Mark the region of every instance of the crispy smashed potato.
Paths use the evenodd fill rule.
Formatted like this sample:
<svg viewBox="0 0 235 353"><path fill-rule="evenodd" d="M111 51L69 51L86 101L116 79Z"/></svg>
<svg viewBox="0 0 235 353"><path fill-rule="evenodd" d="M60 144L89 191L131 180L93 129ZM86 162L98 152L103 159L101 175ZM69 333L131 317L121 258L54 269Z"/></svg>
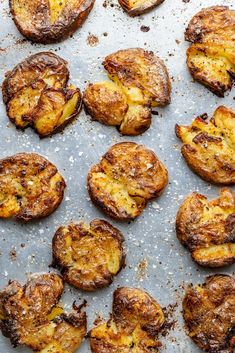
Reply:
<svg viewBox="0 0 235 353"><path fill-rule="evenodd" d="M168 72L163 62L156 56L152 53L139 48L133 49L121 50L106 57L103 64L109 75L111 81L89 84L84 93L83 98L86 110L91 116L95 120L107 125L116 126L123 135L139 135L148 129L151 124L151 107L158 106L163 106L170 103L170 97L171 87Z"/></svg>
<svg viewBox="0 0 235 353"><path fill-rule="evenodd" d="M33 0L29 1L23 0L10 0L10 8L13 19L18 29L24 37L33 41L45 44L60 41L72 34L79 28L86 19L93 7L95 0L47 0L49 1Z"/></svg>
<svg viewBox="0 0 235 353"><path fill-rule="evenodd" d="M50 215L60 204L63 198L64 192L66 185L64 179L59 173L56 167L45 158L35 153L21 153L0 160L0 218L5 218L14 217L19 220L28 221L32 219L44 217Z"/></svg>
<svg viewBox="0 0 235 353"><path fill-rule="evenodd" d="M235 11L225 6L214 6L202 10L192 18L185 33L185 38L192 43L187 52L187 64L193 78L206 86L217 95L223 97L225 92L231 89L234 81L235 71Z"/></svg>
<svg viewBox="0 0 235 353"><path fill-rule="evenodd" d="M51 52L42 52L31 56L20 63L11 71L6 74L6 78L3 84L3 97L9 119L15 124L17 128L24 129L30 126L38 133L40 137L45 137L60 131L77 116L81 109L82 101L80 90L71 85L67 85L69 77L69 72L67 66L67 62Z"/></svg>
<svg viewBox="0 0 235 353"><path fill-rule="evenodd" d="M117 275L124 265L125 255L122 245L124 239L120 231L104 220L93 220L89 226L83 223L75 224L71 224L67 226L63 226L58 229L53 239L53 265L61 270L64 280L70 284L80 289L90 291L105 287L112 283L114 275Z"/></svg>
<svg viewBox="0 0 235 353"><path fill-rule="evenodd" d="M163 2L165 0L118 0L120 5L122 6L122 7L129 15L134 16L140 15L144 13L149 11Z"/></svg>
<svg viewBox="0 0 235 353"><path fill-rule="evenodd" d="M190 168L202 178L212 183L228 185L235 183L235 111L220 105L215 111L213 117L209 120L206 114L198 117L194 120L191 126L182 126L176 125L176 135L180 138L183 143L181 151Z"/></svg>
<svg viewBox="0 0 235 353"><path fill-rule="evenodd" d="M228 275L214 275L206 279L206 283L194 287L190 287L187 291L183 303L184 317L188 330L188 334L193 340L203 351L211 353L233 353L235 346L235 338L234 334L235 324L235 278Z"/></svg>
<svg viewBox="0 0 235 353"><path fill-rule="evenodd" d="M81 307L73 306L73 311L67 315L58 303L63 291L64 287L62 280L57 274L42 274L40 275L34 275L23 287L18 281L10 281L8 286L0 292L0 310L1 328L3 335L10 339L11 343L15 347L19 345L27 346L37 353L74 353L80 345L86 333L86 313L81 311Z"/></svg>
<svg viewBox="0 0 235 353"><path fill-rule="evenodd" d="M92 167L88 174L88 190L92 201L111 217L120 220L128 220L135 219L145 208L148 201L159 196L166 186L168 182L168 172L164 166L157 157L154 152L146 148L145 146L130 142L124 142L113 145L102 158L100 162Z"/></svg>
<svg viewBox="0 0 235 353"><path fill-rule="evenodd" d="M90 337L90 345L93 353L145 353L149 353L157 350L161 345L157 338L165 321L164 314L159 304L149 295L145 292L139 289L124 287L115 290L113 298L113 306L112 315L109 321L98 326L92 329L89 335Z"/></svg>
<svg viewBox="0 0 235 353"><path fill-rule="evenodd" d="M217 267L228 265L235 263L235 195L231 189L223 188L220 192L220 198L210 201L205 196L195 192L193 193L185 199L178 212L176 220L176 226L177 236L181 243L187 247L191 252L193 260L202 266Z"/></svg>

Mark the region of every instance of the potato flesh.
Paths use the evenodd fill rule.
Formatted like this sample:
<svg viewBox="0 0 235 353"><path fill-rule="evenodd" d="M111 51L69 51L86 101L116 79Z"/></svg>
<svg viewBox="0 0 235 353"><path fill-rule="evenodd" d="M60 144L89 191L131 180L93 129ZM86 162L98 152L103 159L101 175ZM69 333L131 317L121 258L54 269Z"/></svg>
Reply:
<svg viewBox="0 0 235 353"><path fill-rule="evenodd" d="M65 185L62 176L57 171L55 167L46 160L35 154L25 154L21 155L16 155L15 166L11 165L10 164L8 172L4 173L0 177L1 190L0 193L0 217L7 218L14 216L25 219L25 221L35 217L39 217L42 212L50 214L55 206L61 202L61 198ZM47 162L47 166L42 171L38 170L37 162L42 164ZM24 162L31 164L29 168L24 167ZM26 172L26 175L21 176L21 171ZM58 186L62 186L61 190L58 190ZM48 200L50 201L48 205Z"/></svg>
<svg viewBox="0 0 235 353"><path fill-rule="evenodd" d="M220 198L210 201L202 195L194 193L185 200L180 209L177 216L177 234L180 241L190 249L194 261L203 266L214 267L219 267L231 264L235 262L235 248L233 224L233 217L235 214L235 197L232 190L223 187L220 192Z"/></svg>
<svg viewBox="0 0 235 353"><path fill-rule="evenodd" d="M68 315L64 314L64 310L56 304L61 296L63 288L63 283L59 276L51 274L43 274L32 278L27 283L25 287L20 286L17 281L18 288L17 292L14 287L11 290L12 283L5 289L7 296L0 293L1 304L3 311L2 317L10 322L7 332L10 338L17 339L16 344L24 345L39 353L59 352L64 353L75 353L83 338L86 332L86 319L82 312L75 311ZM69 322L71 314L74 318L74 324ZM79 323L76 327L76 319ZM67 315L64 320L63 315ZM2 324L4 328L4 321Z"/></svg>
<svg viewBox="0 0 235 353"><path fill-rule="evenodd" d="M195 250L192 254L193 259L198 263L202 265L204 264L206 265L210 264L210 266L216 267L220 267L221 265L221 261L223 261L222 265L231 264L231 260L235 262L235 244L233 243L226 243L226 244L211 246L207 248L203 248L201 249Z"/></svg>
<svg viewBox="0 0 235 353"><path fill-rule="evenodd" d="M114 293L112 318L106 323L101 324L91 330L90 336L90 340L92 352L97 353L102 351L104 353L113 352L118 353L122 352L131 353L149 352L156 349L161 345L157 339L157 337L165 320L163 312L159 304L145 292L134 288L124 288L117 289ZM152 328L152 332L147 329L149 324Z"/></svg>
<svg viewBox="0 0 235 353"><path fill-rule="evenodd" d="M84 95L84 102L90 115L96 120L106 124L119 126L119 131L125 135L139 135L148 129L151 123L151 108L158 105L163 106L170 102L170 83L167 70L163 62L151 53L139 48L135 49L130 49L117 52L106 57L103 64L108 73L111 82L103 82L88 86Z"/></svg>
<svg viewBox="0 0 235 353"><path fill-rule="evenodd" d="M50 14L50 18L51 24L54 24L58 19L63 11L65 7L68 2L68 0L49 0Z"/></svg>
<svg viewBox="0 0 235 353"><path fill-rule="evenodd" d="M231 184L235 183L235 116L234 110L221 106L214 112L213 118L209 121L205 121L199 117L194 120L191 126L176 126L176 134L181 139L184 144L182 148L182 153L190 167L203 178L214 183L225 184Z"/></svg>
<svg viewBox="0 0 235 353"><path fill-rule="evenodd" d="M223 275L214 275L206 278L206 282L202 285L198 285L187 290L183 303L183 314L188 330L188 334L203 351L210 352L225 352L232 353L234 350L234 334L233 329L235 322L235 318L234 314L235 304L234 296L235 292L235 282L233 276Z"/></svg>
<svg viewBox="0 0 235 353"><path fill-rule="evenodd" d="M235 73L235 60L234 56L229 55L230 48L227 49L228 53L226 52L226 48L216 47L214 44L213 46L200 44L193 44L188 51L188 64L194 68L195 67L197 71L195 74L195 79L201 80L207 85L213 89L216 82L220 85L218 89L227 90L230 88L232 80L230 73Z"/></svg>
<svg viewBox="0 0 235 353"><path fill-rule="evenodd" d="M224 8L217 6L206 9L204 9L195 16L191 21L186 32L186 39L193 43L187 52L187 63L193 77L197 80L205 85L219 96L223 96L225 91L232 88L233 78L232 76L235 74L235 43L234 39L235 27L235 12L225 7Z"/></svg>
<svg viewBox="0 0 235 353"><path fill-rule="evenodd" d="M119 2L124 9L125 10L131 15L133 16L140 15L142 14L163 2L165 0L119 0Z"/></svg>
<svg viewBox="0 0 235 353"><path fill-rule="evenodd" d="M52 134L55 129L65 124L67 120L71 118L76 110L79 103L80 96L77 90L73 90L72 96L67 102L64 93L57 91L51 90L46 93L42 94L41 99L39 105L39 109L36 109L34 116L34 127L37 132L42 136L46 136Z"/></svg>
<svg viewBox="0 0 235 353"><path fill-rule="evenodd" d="M82 269L86 274L86 278L89 271L91 280L94 275L94 270L96 273L98 266L100 269L100 278L102 275L102 271L107 267L110 272L114 275L118 272L120 268L120 264L121 252L118 246L116 241L110 236L101 237L102 235L97 234L88 229L88 235L77 240L78 241L73 241L69 235L66 238L66 244L68 251L65 252L65 258L63 253L62 259L64 260L64 265L68 266L71 269ZM94 247L97 251L92 254L91 252Z"/></svg>
<svg viewBox="0 0 235 353"><path fill-rule="evenodd" d="M92 182L99 190L103 195L104 198L109 198L116 204L118 209L119 209L124 213L132 217L136 217L139 213L139 208L137 203L134 198L129 195L127 188L124 187L123 183L117 181L111 178L107 174L101 173L94 173L92 176Z"/></svg>
<svg viewBox="0 0 235 353"><path fill-rule="evenodd" d="M80 91L71 85L67 87L68 71L65 62L58 57L52 57L47 53L39 53L36 58L32 57L32 64L35 69L31 68L28 59L20 64L23 69L16 67L12 72L14 76L9 78L9 84L7 81L7 90L10 90L10 97L8 97L7 108L9 118L16 126L23 129L31 125L40 136L48 136L61 129L78 113L81 105L81 96ZM51 64L51 68L47 67L47 60L49 67Z"/></svg>
<svg viewBox="0 0 235 353"><path fill-rule="evenodd" d="M41 85L41 89L39 88L28 87L24 88L20 92L16 94L14 98L10 100L8 107L9 111L9 116L11 120L15 122L15 123L18 127L23 128L27 127L29 125L30 121L25 120L24 117L31 113L36 104L37 104L42 92L42 89L44 85Z"/></svg>

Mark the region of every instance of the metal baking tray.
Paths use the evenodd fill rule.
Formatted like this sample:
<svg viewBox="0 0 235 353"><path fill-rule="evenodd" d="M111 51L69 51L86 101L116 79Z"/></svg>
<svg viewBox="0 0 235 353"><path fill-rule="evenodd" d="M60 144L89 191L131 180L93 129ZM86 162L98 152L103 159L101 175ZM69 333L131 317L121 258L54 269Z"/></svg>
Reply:
<svg viewBox="0 0 235 353"><path fill-rule="evenodd" d="M149 13L136 18L131 18L120 9L117 0L97 0L94 9L85 24L72 37L58 44L52 45L35 45L24 39L17 30L9 14L8 0L0 0L0 81L3 81L4 73L30 54L46 50L54 51L69 62L72 82L83 90L88 81L95 82L106 78L107 76L101 64L104 56L123 48L140 47L153 51L165 61L172 79L172 103L166 108L157 109L158 115L154 115L151 128L141 136L133 138L120 136L115 128L104 126L97 122L93 122L82 112L77 120L66 128L63 133L41 140L30 128L24 132L16 130L8 120L2 100L0 98L0 158L22 151L33 151L45 156L57 166L64 176L68 184L62 205L50 217L26 224L18 223L11 220L0 220L0 287L5 286L10 278L24 282L31 273L51 270L48 266L51 262L51 239L59 225L83 219L88 222L95 218L107 219L121 230L125 236L125 244L127 252L127 266L116 278L109 288L86 294L67 285L62 301L68 309L74 300L86 299L88 303L86 310L88 315L90 329L97 316L107 318L111 309L113 291L119 286L131 286L143 288L156 298L163 307L173 306L171 312L172 319L177 321L174 328L162 340L163 345L162 353L199 353L198 349L186 335L181 313L181 304L185 286L191 283L202 282L206 276L216 272L225 273L233 273L234 267L227 267L216 271L199 268L191 259L189 254L176 239L175 230L175 215L182 200L191 192L197 191L214 198L218 195L218 187L210 185L191 172L180 155L180 143L174 132L175 123L189 124L195 116L205 112L212 114L216 107L222 104L234 107L235 89L223 99L218 98L201 85L193 82L185 63L185 52L188 45L184 40L184 30L191 17L203 7L222 4L217 0L196 1L168 0ZM110 146L116 142L129 140L144 144L155 151L168 168L170 183L161 197L149 205L138 219L128 224L115 222L107 218L90 201L86 187L86 177L89 167L100 159ZM0 353L31 352L25 348L12 349L8 340L0 336ZM89 353L89 343L85 341L78 352ZM224 0L223 4L235 8L234 0ZM96 36L98 41L89 41L90 35ZM143 31L143 26L149 27L149 31ZM11 254L16 250L16 257Z"/></svg>

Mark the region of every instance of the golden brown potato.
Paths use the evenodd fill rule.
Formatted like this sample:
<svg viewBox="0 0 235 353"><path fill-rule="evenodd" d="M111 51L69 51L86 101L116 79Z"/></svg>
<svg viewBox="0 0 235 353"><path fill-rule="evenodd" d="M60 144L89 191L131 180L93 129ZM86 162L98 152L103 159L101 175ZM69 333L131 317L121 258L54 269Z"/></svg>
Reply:
<svg viewBox="0 0 235 353"><path fill-rule="evenodd" d="M188 196L180 207L176 220L176 230L178 239L190 250L193 260L202 266L214 267L218 267L235 263L235 195L231 189L223 188L220 192L220 198L210 201L205 196L195 192Z"/></svg>
<svg viewBox="0 0 235 353"><path fill-rule="evenodd" d="M15 217L19 220L28 221L32 219L48 216L59 206L63 198L64 192L66 185L64 179L59 173L56 167L45 158L35 153L21 153L0 160L0 218L4 218Z"/></svg>
<svg viewBox="0 0 235 353"><path fill-rule="evenodd" d="M109 75L111 81L89 84L84 93L83 99L86 110L91 116L95 120L107 125L116 126L123 135L139 135L148 129L151 124L151 107L158 106L163 106L170 103L170 99L171 87L168 73L163 61L152 53L139 48L133 49L121 50L106 57L103 64Z"/></svg>
<svg viewBox="0 0 235 353"><path fill-rule="evenodd" d="M1 328L3 335L9 338L14 347L21 345L26 346L38 353L74 353L80 345L86 333L86 316L85 312L81 312L81 308L74 305L73 310L70 314L66 314L63 309L58 303L63 291L64 287L62 280L57 274L42 274L40 275L34 275L23 287L18 281L10 281L8 286L0 292L0 312Z"/></svg>
<svg viewBox="0 0 235 353"><path fill-rule="evenodd" d="M149 11L163 2L165 0L118 0L120 5L122 6L122 7L129 15L134 16L140 15L144 13Z"/></svg>
<svg viewBox="0 0 235 353"><path fill-rule="evenodd" d="M225 92L231 89L233 84L235 73L235 11L225 6L214 6L202 10L192 18L185 33L185 39L193 43L187 50L187 64L193 78L206 86L213 92L219 96L223 97Z"/></svg>
<svg viewBox="0 0 235 353"><path fill-rule="evenodd" d="M176 125L176 135L180 138L183 143L181 151L190 168L202 178L212 183L228 185L235 183L235 111L222 105L215 110L213 117L209 121L206 114L198 117L194 120L191 126L182 126Z"/></svg>
<svg viewBox="0 0 235 353"><path fill-rule="evenodd" d="M138 353L146 353L155 352L161 345L157 338L158 335L165 321L164 314L159 304L147 293L139 289L133 288L123 287L116 290L113 297L113 306L112 315L108 322L100 325L92 329L89 335L90 337L90 345L93 353L118 353L122 352L127 353L133 352Z"/></svg>
<svg viewBox="0 0 235 353"><path fill-rule="evenodd" d="M61 270L64 280L70 284L80 289L90 291L105 287L112 283L114 276L117 275L124 265L125 255L122 245L124 238L120 231L104 220L93 220L89 226L83 223L75 224L71 224L67 226L63 226L58 229L53 239L53 265Z"/></svg>
<svg viewBox="0 0 235 353"><path fill-rule="evenodd" d="M136 218L145 208L148 201L159 196L166 186L168 181L168 172L164 166L157 157L154 152L141 145L131 142L124 142L113 145L102 158L100 162L92 167L88 174L88 190L92 201L111 217L120 220L128 220Z"/></svg>
<svg viewBox="0 0 235 353"><path fill-rule="evenodd" d="M207 278L204 284L189 288L186 293L183 303L183 314L189 335L193 340L203 351L211 353L234 353L235 341L234 331L235 325L235 278L228 275L215 275Z"/></svg>
<svg viewBox="0 0 235 353"><path fill-rule="evenodd" d="M6 105L7 113L10 120L15 124L17 128L25 129L29 126L33 127L38 134L42 137L48 136L60 131L77 116L80 111L82 102L81 94L79 90L73 86L68 86L69 72L67 66L67 62L51 52L42 52L31 56L20 63L11 71L6 74L6 78L3 84L3 98Z"/></svg>
<svg viewBox="0 0 235 353"><path fill-rule="evenodd" d="M34 0L30 1L22 0L10 0L10 8L13 19L18 29L24 37L33 41L45 44L60 41L72 34L79 28L86 19L93 7L95 0L42 0Z"/></svg>

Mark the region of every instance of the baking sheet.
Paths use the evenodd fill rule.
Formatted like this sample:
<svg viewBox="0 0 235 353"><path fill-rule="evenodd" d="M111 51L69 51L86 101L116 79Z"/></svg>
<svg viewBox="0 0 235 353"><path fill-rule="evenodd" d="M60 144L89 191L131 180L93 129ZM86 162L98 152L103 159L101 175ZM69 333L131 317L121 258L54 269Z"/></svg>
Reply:
<svg viewBox="0 0 235 353"><path fill-rule="evenodd" d="M206 275L218 272L223 273L233 273L235 267L229 267L216 271L199 268L191 259L189 253L177 241L174 228L175 216L180 203L190 192L197 191L214 198L218 196L218 187L208 184L190 171L180 154L180 144L174 133L174 123L189 124L195 116L205 112L212 114L216 107L222 104L234 107L235 89L223 99L218 98L201 85L193 82L185 64L185 52L188 45L184 40L184 30L191 17L203 7L221 4L221 1L213 0L199 1L167 0L160 6L146 15L136 18L131 18L122 11L115 0L97 0L93 11L84 25L70 38L61 43L53 45L36 45L24 40L15 27L9 13L7 0L0 0L0 82L4 81L4 73L27 56L43 50L52 50L68 61L71 72L71 81L83 90L88 81L93 82L107 78L101 64L104 56L117 50L132 47L140 47L151 50L164 59L172 78L172 105L158 110L159 115L154 115L151 128L141 136L133 138L120 136L116 129L93 122L82 112L77 120L65 129L64 133L41 140L30 128L24 132L18 131L8 120L2 100L0 100L0 158L23 151L31 151L44 155L57 166L67 181L67 187L63 203L53 215L42 220L25 224L17 223L11 220L0 220L0 287L5 286L10 278L25 282L30 273L48 271L48 266L51 262L51 239L58 226L73 221L83 220L88 222L95 218L107 219L125 234L127 255L127 266L116 278L109 288L88 294L67 286L61 301L69 308L74 300L86 299L88 303L87 310L90 329L97 316L107 318L111 308L113 291L119 286L133 286L143 288L156 298L163 307L174 306L172 320L177 320L175 327L163 340L163 353L195 353L200 352L186 335L181 316L181 302L184 292L183 288L190 283L202 282ZM137 220L128 224L119 223L109 219L95 208L89 199L86 188L86 177L89 167L98 161L111 145L117 142L129 140L144 144L155 151L168 168L170 179L170 183L161 197L149 205ZM8 340L0 336L0 353L31 352L25 348L12 349ZM88 342L84 342L79 351L82 353L89 352ZM224 0L222 5L228 5L235 9L234 0ZM97 36L98 40L92 47L91 35ZM149 27L149 31L144 33L142 26Z"/></svg>

